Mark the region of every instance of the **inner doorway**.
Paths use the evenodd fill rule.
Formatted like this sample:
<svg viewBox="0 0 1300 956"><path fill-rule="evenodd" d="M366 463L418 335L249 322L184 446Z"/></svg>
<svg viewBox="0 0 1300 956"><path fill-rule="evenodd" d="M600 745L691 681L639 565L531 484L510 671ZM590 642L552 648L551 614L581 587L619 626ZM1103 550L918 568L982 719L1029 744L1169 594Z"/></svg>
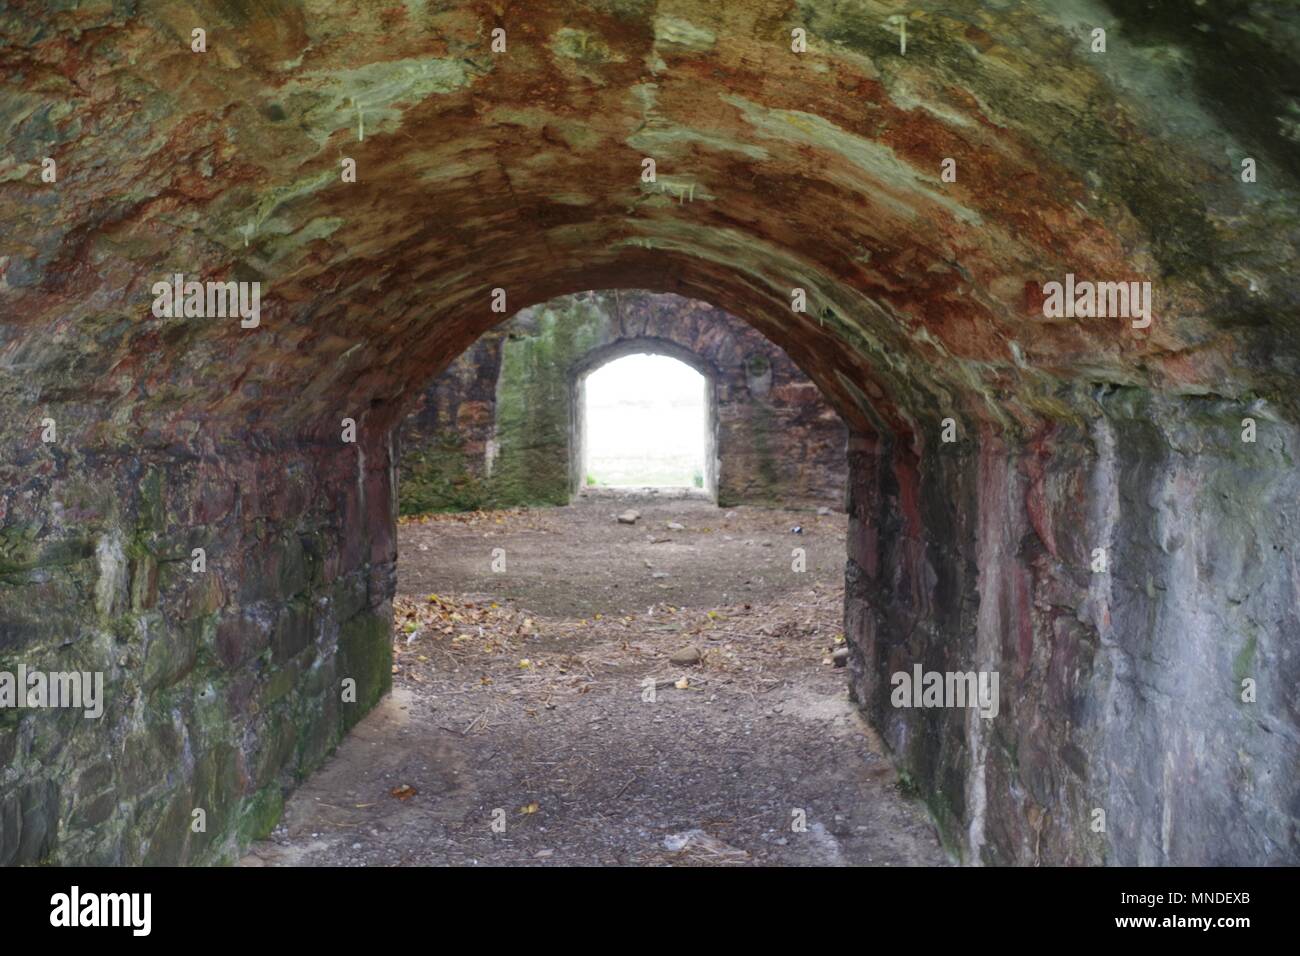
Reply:
<svg viewBox="0 0 1300 956"><path fill-rule="evenodd" d="M707 466L709 383L705 376L684 362L666 355L645 353L621 356L587 373L580 388L582 401L579 407L584 429L582 444L582 484L586 487L695 489L709 491Z"/></svg>

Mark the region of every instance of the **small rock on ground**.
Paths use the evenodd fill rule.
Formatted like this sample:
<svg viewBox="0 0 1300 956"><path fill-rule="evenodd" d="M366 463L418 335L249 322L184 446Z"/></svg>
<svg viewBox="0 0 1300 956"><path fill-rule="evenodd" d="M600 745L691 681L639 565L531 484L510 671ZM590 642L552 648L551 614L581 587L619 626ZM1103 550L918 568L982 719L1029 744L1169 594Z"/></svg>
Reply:
<svg viewBox="0 0 1300 956"><path fill-rule="evenodd" d="M693 646L688 646L674 652L669 658L671 664L684 666L693 665L698 663L702 660L702 655L699 649Z"/></svg>

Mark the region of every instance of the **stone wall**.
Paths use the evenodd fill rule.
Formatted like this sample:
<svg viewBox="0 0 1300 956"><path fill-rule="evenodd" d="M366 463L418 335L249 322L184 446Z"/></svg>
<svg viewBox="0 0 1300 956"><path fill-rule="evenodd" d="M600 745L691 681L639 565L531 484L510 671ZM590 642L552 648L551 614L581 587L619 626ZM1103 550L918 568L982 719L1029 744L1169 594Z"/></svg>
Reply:
<svg viewBox="0 0 1300 956"><path fill-rule="evenodd" d="M529 497L520 490L487 481L496 449L495 439L498 377L500 372L504 327L499 327L484 334L469 350L461 354L420 396L417 406L399 430L399 507L402 514L418 514L441 510L471 510L499 503L503 505L529 503Z"/></svg>
<svg viewBox="0 0 1300 956"><path fill-rule="evenodd" d="M843 506L846 427L814 386L783 351L741 320L707 304L673 295L623 291L579 294L530 308L484 336L434 381L401 429L401 508L404 513L496 506L567 503L573 490L579 406L572 384L577 376L630 351L655 350L698 362L713 380L716 421L717 496L720 505L759 504Z"/></svg>
<svg viewBox="0 0 1300 956"><path fill-rule="evenodd" d="M390 633L395 561L392 471L384 443L351 446L342 454L317 446L265 449L87 451L34 440L0 468L0 673L18 669L104 674L103 716L88 719L81 710L0 709L0 865L40 862L164 865L231 861L250 840L266 834L278 819L284 793L322 760L391 684Z"/></svg>
<svg viewBox="0 0 1300 956"><path fill-rule="evenodd" d="M1293 551L1300 529L1300 478L1292 467L1300 430L1255 408L1214 400L1169 400L1119 388L1088 401L1094 417L1088 428L1047 430L1025 446L1009 442L986 428L970 428L952 445L926 440L921 456L911 444L858 438L851 441L850 542L846 615L853 695L883 735L907 780L927 799L950 847L969 862L1000 863L1247 865L1299 861L1300 671L1300 579ZM925 671L998 671L1001 710L987 721L970 709L895 707L891 677L921 664ZM1258 442L1242 442L1244 417L1258 418Z"/></svg>

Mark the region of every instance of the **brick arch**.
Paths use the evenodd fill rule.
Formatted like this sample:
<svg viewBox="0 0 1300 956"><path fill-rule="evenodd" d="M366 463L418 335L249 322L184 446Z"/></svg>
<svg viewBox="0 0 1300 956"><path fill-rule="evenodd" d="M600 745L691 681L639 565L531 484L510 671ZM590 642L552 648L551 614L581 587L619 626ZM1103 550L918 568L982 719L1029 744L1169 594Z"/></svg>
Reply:
<svg viewBox="0 0 1300 956"><path fill-rule="evenodd" d="M1300 859L1294 767L1300 765L1295 582L1297 405L1296 152L1279 125L1295 32L1227 6L1176 4L1162 21L1119 12L1116 55L1091 56L1072 17L1044 6L919 1L905 58L870 6L829 1L643 4L562 0L347 6L286 0L274 4L22 5L6 11L0 222L0 661L103 670L112 694L98 724L49 714L0 715L0 862L221 861L270 825L288 788L385 692L394 556L393 429L422 385L496 322L491 290L505 288L513 310L588 288L646 288L704 299L745 317L801 364L853 428L847 626L853 692L967 858L992 862L1250 862ZM996 730L964 714L891 708L889 674L914 664L1002 670L1005 708ZM1156 323L1139 333L1124 319L1045 315L1041 285L1069 274L1155 283ZM266 284L261 324L151 315L151 285L173 274ZM210 25L207 57L191 54L183 32L194 11ZM1258 183L1241 182L1237 164L1245 150L1264 160ZM507 22L510 53L491 54L486 26ZM1252 448L1236 438L1245 415L1266 425ZM194 806L209 809L206 835L185 825ZM1110 549L1107 576L1088 570L1096 547ZM1243 707L1236 687L1257 679L1258 702ZM1088 828L1092 808L1108 808L1106 833ZM808 53L791 52L794 28L807 28ZM954 444L937 438L946 417L960 424ZM640 180L642 158L658 161L657 182ZM357 182L339 177L341 158L357 160ZM344 417L359 424L356 443L339 439ZM190 572L193 549L207 550L207 572ZM358 681L357 701L339 699L343 679Z"/></svg>

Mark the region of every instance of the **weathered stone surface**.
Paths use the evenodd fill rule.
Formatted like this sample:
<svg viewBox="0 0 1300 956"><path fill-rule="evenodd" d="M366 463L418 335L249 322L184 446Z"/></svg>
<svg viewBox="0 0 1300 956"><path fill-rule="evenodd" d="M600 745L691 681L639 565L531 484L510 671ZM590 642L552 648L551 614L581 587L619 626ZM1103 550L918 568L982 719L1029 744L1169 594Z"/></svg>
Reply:
<svg viewBox="0 0 1300 956"><path fill-rule="evenodd" d="M312 5L285 0L271 4L7 5L0 14L0 222L0 665L72 663L107 674L108 708L100 721L49 713L0 714L0 862L214 862L269 824L277 790L311 768L383 688L394 509L391 433L430 380L498 321L491 290L504 289L512 311L587 289L650 289L708 301L748 320L803 369L852 428L847 627L853 689L956 846L972 861L1243 863L1300 861L1297 571L1298 178L1293 74L1300 40L1293 3L1012 4L994 0L920 0L909 7L906 56L884 0L774 0L487 4ZM999 717L889 706L889 674L919 663L930 669L997 667L1003 676ZM152 316L151 284L173 275L263 282L262 322ZM1043 317L1040 286L1065 275L1153 282L1155 320ZM76 790L76 775L112 755L116 807ZM174 572L202 546L217 582L194 593ZM188 803L213 801L205 842L178 832ZM309 633L282 627L289 607L311 608ZM489 29L508 27L508 53L490 52ZM339 682L354 670L358 704L342 703ZM1107 53L1089 51L1091 26L1108 28ZM208 53L189 51L192 27L208 29ZM1239 441L1243 417L1258 421L1258 443ZM1094 548L1109 548L1109 571L1090 571ZM808 53L790 52L793 28L808 30ZM1105 833L1086 825L1093 808L1107 810ZM1258 182L1241 182L1244 158L1258 161ZM357 160L357 182L339 176L343 157ZM44 157L57 161L57 182L40 179ZM357 423L357 443L340 441L344 418ZM657 161L656 182L641 181L642 159ZM179 627L200 644L191 667Z"/></svg>
<svg viewBox="0 0 1300 956"><path fill-rule="evenodd" d="M968 859L993 863L1104 862L1120 864L1274 862L1295 858L1295 773L1296 757L1293 726L1300 657L1296 652L1297 582L1291 560L1279 561L1300 517L1300 476L1279 457L1300 438L1295 427L1275 422L1264 448L1240 442L1242 407L1215 400L1155 400L1135 392L1098 396L1092 433L1048 432L1026 450L982 434L977 450L954 448L917 465L905 449L875 445L854 451L847 617L853 690L946 827L949 839ZM904 710L890 706L890 675L918 663L936 671L997 670L1001 679L999 716L985 721L962 709ZM1094 548L1107 549L1109 572L1093 572ZM1256 703L1242 701L1244 678L1259 684ZM1092 832L1092 814L1105 809L1107 832Z"/></svg>
<svg viewBox="0 0 1300 956"><path fill-rule="evenodd" d="M703 303L676 296L631 291L570 296L525 311L485 336L435 381L400 430L402 512L567 502L581 474L578 379L599 365L634 351L650 351L688 359L710 382L717 499L721 505L842 502L845 479L845 426L817 389L781 350L736 317ZM498 400L505 411L498 422Z"/></svg>
<svg viewBox="0 0 1300 956"><path fill-rule="evenodd" d="M310 454L251 457L230 451L199 464L206 477L192 484L143 485L134 478L141 456L107 462L101 472L74 457L56 471L25 481L5 499L11 515L28 507L53 509L96 480L114 489L112 510L83 520L78 532L129 546L80 550L58 566L82 597L41 609L46 626L26 627L19 598L39 570L0 574L0 619L6 639L0 670L11 670L19 662L42 669L104 671L106 703L102 719L85 719L80 712L0 711L0 811L10 816L4 843L5 863L45 859L170 864L232 858L234 844L255 826L238 821L266 815L276 793L316 763L389 685L386 597L373 607L367 599L369 566L364 560L325 583L303 541L338 540L342 530L333 500L359 494L356 468L313 467ZM202 494L203 481L218 479L238 489L235 504L204 524L207 571L192 571L190 529L178 519ZM302 483L302 493L283 496L295 509L256 504L263 488ZM340 703L343 678L357 680L356 703ZM206 810L208 831L191 832L193 809ZM387 474L390 463L380 448L368 462ZM95 596L141 594L155 594L147 601ZM392 522L393 500L385 494L383 511ZM45 750L24 747L31 733ZM234 591L221 588L222 580L241 582ZM59 793L70 808L60 816Z"/></svg>

